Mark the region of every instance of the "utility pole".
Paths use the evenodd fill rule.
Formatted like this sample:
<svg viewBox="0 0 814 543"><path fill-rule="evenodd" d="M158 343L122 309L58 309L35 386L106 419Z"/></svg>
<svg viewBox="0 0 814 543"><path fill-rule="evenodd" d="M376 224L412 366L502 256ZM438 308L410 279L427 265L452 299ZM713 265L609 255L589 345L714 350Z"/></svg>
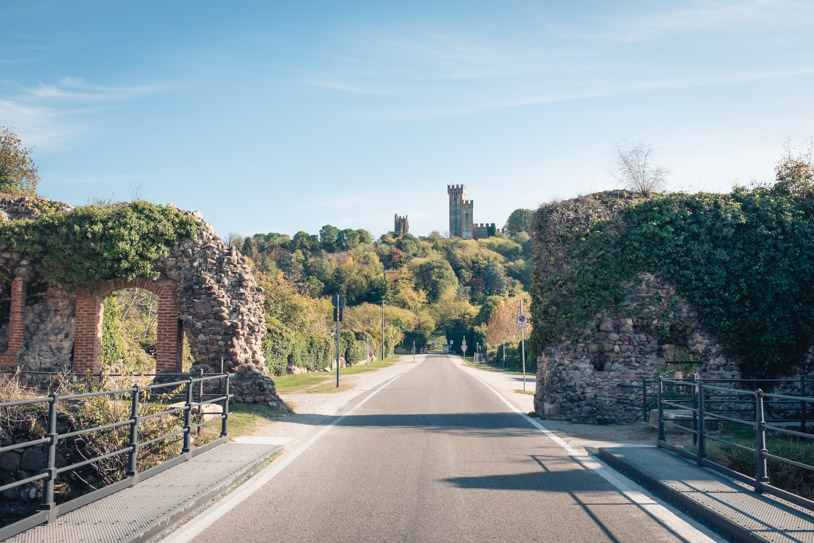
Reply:
<svg viewBox="0 0 814 543"><path fill-rule="evenodd" d="M381 360L384 361L385 357L385 303L386 302L382 301L382 329L381 327L382 333L382 356Z"/></svg>
<svg viewBox="0 0 814 543"><path fill-rule="evenodd" d="M340 294L332 296L332 303L334 306L334 319L336 322L336 387L339 388L340 372L340 323L343 317L343 307L345 303L344 295Z"/></svg>

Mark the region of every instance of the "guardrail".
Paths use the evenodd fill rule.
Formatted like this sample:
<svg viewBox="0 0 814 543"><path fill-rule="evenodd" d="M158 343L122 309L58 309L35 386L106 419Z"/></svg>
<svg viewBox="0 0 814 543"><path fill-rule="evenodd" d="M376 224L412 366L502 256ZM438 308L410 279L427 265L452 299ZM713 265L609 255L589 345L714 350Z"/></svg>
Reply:
<svg viewBox="0 0 814 543"><path fill-rule="evenodd" d="M768 393L759 388L752 391L722 386L719 380L714 385L701 380L660 379L658 383L658 446L695 460L698 465L709 467L752 486L756 492L772 494L801 506L814 510L814 502L770 484L767 459L814 472L814 466L770 453L767 449L766 435L768 431L804 439L814 439L814 435L805 432L807 420L806 414L808 405L814 402L814 397ZM709 460L707 453L707 440L716 441L754 455L756 466L754 474L744 474ZM733 442L708 431L709 423L721 424L728 422L749 426L754 429L755 439L754 447ZM800 431L788 428L789 419L767 422L765 414L767 402L783 403L800 407ZM666 426L693 435L693 442L697 447L696 453L667 442ZM671 408L685 417L665 419L665 407ZM745 413L749 407L754 408L747 419L722 413ZM672 396L665 395L665 386L672 387ZM714 411L709 408L712 402L720 404L715 406ZM690 427L680 422L691 422ZM794 424L799 422L795 419L791 419ZM766 380L780 382L785 380Z"/></svg>
<svg viewBox="0 0 814 543"><path fill-rule="evenodd" d="M228 440L229 401L232 396L229 392L231 375L227 373L201 376L170 382L112 390L63 395L53 393L48 396L14 401L0 402L0 409L39 404L47 404L46 431L42 438L0 447L0 453L23 450L32 447L47 447L44 464L41 470L34 475L0 486L0 492L36 482L42 481L41 501L37 513L0 529L0 541L44 522L52 522L60 515L102 498L154 475ZM129 396L130 417L90 428L80 428L63 434L57 431L58 406L62 402L76 402L98 396ZM55 502L54 489L58 475L119 455L128 454L125 478L59 505ZM57 445L63 440L122 427L130 427L127 447L57 468ZM141 472L137 468L140 449L174 437L182 438L181 455ZM185 398L183 405L144 415L140 413L140 405L151 390L185 386ZM144 441L140 440L139 425L144 421L163 416L172 416L183 412L183 420L176 430ZM192 433L214 422L221 422L220 436L216 439L197 448L192 447ZM217 381L218 395L204 400L203 384L212 381ZM203 408L211 404L222 404L222 412L205 421ZM198 401L193 401L197 385ZM197 422L193 419L197 411Z"/></svg>

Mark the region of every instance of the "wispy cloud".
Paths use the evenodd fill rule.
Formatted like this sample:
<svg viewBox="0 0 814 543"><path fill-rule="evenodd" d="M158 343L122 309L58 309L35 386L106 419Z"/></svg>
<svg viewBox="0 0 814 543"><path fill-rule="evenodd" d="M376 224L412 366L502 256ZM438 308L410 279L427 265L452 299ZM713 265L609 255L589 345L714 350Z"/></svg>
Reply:
<svg viewBox="0 0 814 543"><path fill-rule="evenodd" d="M104 86L88 84L83 79L64 78L57 84L41 85L29 90L30 95L35 98L72 100L90 102L100 102L119 101L132 99L162 91L162 87L153 85L131 86Z"/></svg>
<svg viewBox="0 0 814 543"><path fill-rule="evenodd" d="M108 106L112 103L129 101L152 94L161 92L167 88L157 85L111 86L95 85L78 78L63 78L56 83L50 84L42 84L29 88L18 88L13 96L0 97L0 122L13 126L25 141L41 149L50 150L59 150L69 146L71 141L82 137L93 130L94 119L100 108Z"/></svg>

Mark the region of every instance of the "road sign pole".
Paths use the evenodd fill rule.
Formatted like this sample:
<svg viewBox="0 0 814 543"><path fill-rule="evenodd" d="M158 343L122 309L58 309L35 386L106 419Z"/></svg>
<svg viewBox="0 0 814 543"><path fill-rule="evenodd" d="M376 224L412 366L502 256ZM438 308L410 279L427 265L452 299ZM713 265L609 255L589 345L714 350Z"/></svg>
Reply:
<svg viewBox="0 0 814 543"><path fill-rule="evenodd" d="M524 327L521 327L521 353L523 376L523 387L524 393L526 390L526 375L525 360L524 337ZM521 297L520 302L520 315L523 315L523 301ZM523 321L524 326L526 321Z"/></svg>
<svg viewBox="0 0 814 543"><path fill-rule="evenodd" d="M385 358L385 303L386 302L382 301L382 354L381 361L383 362Z"/></svg>
<svg viewBox="0 0 814 543"><path fill-rule="evenodd" d="M340 385L339 382L340 374L339 370L340 364L340 358L339 354L340 350L340 323L339 316L341 309L337 304L336 313L337 311L336 330L336 386L338 389Z"/></svg>

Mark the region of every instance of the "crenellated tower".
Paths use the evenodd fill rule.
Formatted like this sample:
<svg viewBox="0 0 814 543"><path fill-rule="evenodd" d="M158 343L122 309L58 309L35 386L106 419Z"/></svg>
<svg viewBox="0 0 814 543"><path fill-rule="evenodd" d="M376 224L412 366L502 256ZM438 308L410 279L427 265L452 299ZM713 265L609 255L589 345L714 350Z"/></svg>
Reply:
<svg viewBox="0 0 814 543"><path fill-rule="evenodd" d="M462 238L462 211L463 213L462 205L466 197L466 185L448 185L449 205L449 236ZM471 219L471 206L470 208L470 221Z"/></svg>
<svg viewBox="0 0 814 543"><path fill-rule="evenodd" d="M408 216L401 217L397 214L395 214L394 219L394 226L393 235L396 237L403 237L409 233L409 225Z"/></svg>
<svg viewBox="0 0 814 543"><path fill-rule="evenodd" d="M474 224L474 201L466 199L466 185L448 185L449 205L449 236L464 239L480 239L495 235L496 229L494 223Z"/></svg>

